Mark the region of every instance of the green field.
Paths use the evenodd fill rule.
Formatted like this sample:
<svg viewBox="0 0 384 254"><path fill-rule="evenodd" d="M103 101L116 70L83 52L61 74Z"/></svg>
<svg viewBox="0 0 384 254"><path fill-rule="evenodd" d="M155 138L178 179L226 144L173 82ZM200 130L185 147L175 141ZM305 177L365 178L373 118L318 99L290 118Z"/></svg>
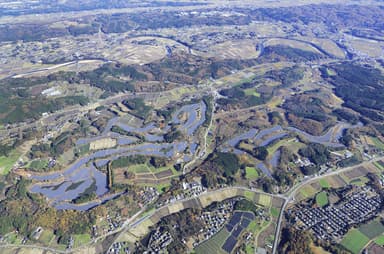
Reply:
<svg viewBox="0 0 384 254"><path fill-rule="evenodd" d="M255 246L251 244L247 244L249 245L246 245L246 250L245 250L247 254L254 254L255 252Z"/></svg>
<svg viewBox="0 0 384 254"><path fill-rule="evenodd" d="M381 246L384 246L384 235L382 235L380 236L374 240L375 243Z"/></svg>
<svg viewBox="0 0 384 254"><path fill-rule="evenodd" d="M281 211L277 208L273 207L271 207L270 212L273 217L277 218L279 216L280 212Z"/></svg>
<svg viewBox="0 0 384 254"><path fill-rule="evenodd" d="M48 246L52 239L53 237L54 239L54 235L52 231L53 230L46 230L48 229L44 230L43 231L41 234L39 239L37 239L45 245Z"/></svg>
<svg viewBox="0 0 384 254"><path fill-rule="evenodd" d="M328 203L328 197L326 192L324 191L321 192L316 195L316 204L321 207L326 206Z"/></svg>
<svg viewBox="0 0 384 254"><path fill-rule="evenodd" d="M13 232L9 233L4 236L4 240L6 243L13 244L21 244L22 238L23 237L18 237L20 236L15 233L16 232Z"/></svg>
<svg viewBox="0 0 384 254"><path fill-rule="evenodd" d="M48 161L46 160L35 160L30 163L29 167L36 170L41 170L45 169L48 165Z"/></svg>
<svg viewBox="0 0 384 254"><path fill-rule="evenodd" d="M350 184L353 184L357 186L363 186L370 181L369 180L367 177L359 177L361 178L353 179L354 180L350 181Z"/></svg>
<svg viewBox="0 0 384 254"><path fill-rule="evenodd" d="M263 206L268 207L271 205L271 197L267 195L263 194L260 194L259 197L259 201L258 203Z"/></svg>
<svg viewBox="0 0 384 254"><path fill-rule="evenodd" d="M379 139L375 137L371 137L372 142L374 143L376 147L382 150L384 150L384 143L379 140Z"/></svg>
<svg viewBox="0 0 384 254"><path fill-rule="evenodd" d="M258 226L256 221L254 220L248 225L247 229L252 232L253 232L253 233L257 231L259 226Z"/></svg>
<svg viewBox="0 0 384 254"><path fill-rule="evenodd" d="M133 171L132 172L137 174L138 173L149 173L151 172L147 165L145 164L136 164L138 165L133 165L128 168L129 171Z"/></svg>
<svg viewBox="0 0 384 254"><path fill-rule="evenodd" d="M220 230L220 231L207 241L204 242L196 247L195 250L196 253L199 254L213 253L222 254L227 253L220 247L222 246L229 235L228 231L224 228Z"/></svg>
<svg viewBox="0 0 384 254"><path fill-rule="evenodd" d="M361 252L361 251L364 247L370 240L370 239L358 230L356 229L353 229L349 230L347 234L346 234L341 242L341 246L342 245L347 249L351 251L352 253L357 254Z"/></svg>
<svg viewBox="0 0 384 254"><path fill-rule="evenodd" d="M313 186L307 185L303 187L300 191L301 194L306 198L312 197L316 194L317 190L312 187Z"/></svg>
<svg viewBox="0 0 384 254"><path fill-rule="evenodd" d="M91 236L88 234L79 234L77 235L73 235L74 241L74 247L76 247L89 243L91 240Z"/></svg>
<svg viewBox="0 0 384 254"><path fill-rule="evenodd" d="M260 92L259 94L256 90L257 88L252 87L254 88L249 88L244 90L245 95L251 96L252 95L256 97L260 97Z"/></svg>
<svg viewBox="0 0 384 254"><path fill-rule="evenodd" d="M364 224L358 228L360 232L369 238L369 239L373 239L383 234L384 232L384 225L380 222L376 220L375 220L365 224Z"/></svg>
<svg viewBox="0 0 384 254"><path fill-rule="evenodd" d="M246 174L246 179L255 179L259 177L259 175L257 169L253 167L247 167L245 168Z"/></svg>
<svg viewBox="0 0 384 254"><path fill-rule="evenodd" d="M380 166L380 162L379 164L377 161L373 162L373 163L379 170L383 171L384 169L384 168L381 164Z"/></svg>
<svg viewBox="0 0 384 254"><path fill-rule="evenodd" d="M255 197L255 193L251 191L244 191L244 197L249 200L252 201L253 201Z"/></svg>
<svg viewBox="0 0 384 254"><path fill-rule="evenodd" d="M326 179L322 178L324 179L320 179L319 182L320 186L323 188L330 188L330 184L329 183Z"/></svg>
<svg viewBox="0 0 384 254"><path fill-rule="evenodd" d="M165 183L167 184L159 184L155 186L155 187L159 193L163 193L163 188L167 188L170 187L170 183Z"/></svg>
<svg viewBox="0 0 384 254"><path fill-rule="evenodd" d="M13 166L17 161L19 159L20 155L16 150L13 150L7 157L3 156L0 156L0 174L5 175L9 173Z"/></svg>

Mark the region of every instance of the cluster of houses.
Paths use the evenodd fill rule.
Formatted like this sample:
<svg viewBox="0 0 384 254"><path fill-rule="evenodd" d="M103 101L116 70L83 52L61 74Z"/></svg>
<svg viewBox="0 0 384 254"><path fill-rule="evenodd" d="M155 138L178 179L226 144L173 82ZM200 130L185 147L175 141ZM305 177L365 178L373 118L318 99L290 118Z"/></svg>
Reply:
<svg viewBox="0 0 384 254"><path fill-rule="evenodd" d="M127 254L131 253L131 252L130 248L126 246L128 244L125 242L116 242L112 244L112 245L107 252L107 254L118 254L122 253Z"/></svg>
<svg viewBox="0 0 384 254"><path fill-rule="evenodd" d="M114 217L114 218L113 220L109 214L107 216L108 228L108 232L110 232L116 230L116 229L121 227L122 223L122 220L120 216L118 215Z"/></svg>
<svg viewBox="0 0 384 254"><path fill-rule="evenodd" d="M330 205L323 207L300 207L292 213L297 228L303 230L312 230L315 236L320 239L329 240L337 240L343 236L348 230L352 226L368 220L376 216L382 205L381 197L369 187L364 187L362 188L358 188L350 192L344 193L343 201L336 205Z"/></svg>
<svg viewBox="0 0 384 254"><path fill-rule="evenodd" d="M151 203L158 198L159 194L159 193L156 188L147 186L143 188L145 189L139 193L139 200L141 201L139 205L143 206L142 207L150 203Z"/></svg>
<svg viewBox="0 0 384 254"><path fill-rule="evenodd" d="M204 239L208 239L218 232L229 218L232 214L234 205L234 201L229 201L219 205L217 208L212 211L207 211L202 213L201 218L204 222L205 226L203 231L202 233L204 237Z"/></svg>
<svg viewBox="0 0 384 254"><path fill-rule="evenodd" d="M210 211L205 211L201 214L200 219L204 222L204 227L201 231L193 244L194 247L201 243L203 241L205 241L214 236L217 232L221 230L230 217L233 215L234 205L236 202L235 198L230 200L226 201L219 204L213 209L208 210Z"/></svg>
<svg viewBox="0 0 384 254"><path fill-rule="evenodd" d="M148 247L148 250L144 253L160 253L160 252L165 250L167 246L173 242L173 238L171 234L167 231L165 230L161 230L160 228L156 228L158 229L151 235Z"/></svg>
<svg viewBox="0 0 384 254"><path fill-rule="evenodd" d="M206 192L207 190L208 189L203 186L202 187L201 181L194 181L190 182L183 182L182 184L182 188L181 192L176 195L174 195L162 201L159 201L156 205L156 207L160 207L173 202L184 199L196 197L200 196L201 194Z"/></svg>
<svg viewBox="0 0 384 254"><path fill-rule="evenodd" d="M203 193L207 191L207 189L206 188L202 186L201 182L197 181L194 181L190 183L184 182L182 184L183 190L183 194L185 198L198 196Z"/></svg>

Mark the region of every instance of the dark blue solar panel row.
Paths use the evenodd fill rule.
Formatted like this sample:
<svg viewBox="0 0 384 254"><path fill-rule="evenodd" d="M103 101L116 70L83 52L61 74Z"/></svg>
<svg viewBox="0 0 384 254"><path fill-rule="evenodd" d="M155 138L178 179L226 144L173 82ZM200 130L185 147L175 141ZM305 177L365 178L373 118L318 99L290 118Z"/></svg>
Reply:
<svg viewBox="0 0 384 254"><path fill-rule="evenodd" d="M229 236L222 247L222 249L226 251L227 253L231 253L237 242L237 239L231 236L230 237Z"/></svg>
<svg viewBox="0 0 384 254"><path fill-rule="evenodd" d="M248 227L248 225L249 225L251 221L243 217L243 218L240 223L240 225L244 228Z"/></svg>
<svg viewBox="0 0 384 254"><path fill-rule="evenodd" d="M225 226L228 232L232 233L231 234L226 240L223 246L222 245L222 249L229 253L231 253L237 242L237 239L243 230L249 225L251 221L255 219L255 215L253 213L249 212L242 212L236 211L230 220Z"/></svg>
<svg viewBox="0 0 384 254"><path fill-rule="evenodd" d="M231 232L234 226L231 224L226 224L225 226L228 232Z"/></svg>
<svg viewBox="0 0 384 254"><path fill-rule="evenodd" d="M244 228L240 226L239 226L236 228L235 229L232 233L231 236L232 236L237 239L240 234Z"/></svg>
<svg viewBox="0 0 384 254"><path fill-rule="evenodd" d="M249 212L243 212L243 217L244 217L250 220L254 220L255 219L255 215L253 213Z"/></svg>
<svg viewBox="0 0 384 254"><path fill-rule="evenodd" d="M241 212L235 212L231 219L228 223L234 225L236 225L240 221L242 214Z"/></svg>

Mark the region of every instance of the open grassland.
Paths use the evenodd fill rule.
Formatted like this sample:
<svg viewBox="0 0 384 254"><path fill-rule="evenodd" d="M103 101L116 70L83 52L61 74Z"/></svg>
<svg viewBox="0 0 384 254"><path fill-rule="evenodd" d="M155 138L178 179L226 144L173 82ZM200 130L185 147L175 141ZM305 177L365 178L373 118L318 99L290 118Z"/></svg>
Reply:
<svg viewBox="0 0 384 254"><path fill-rule="evenodd" d="M85 244L89 243L91 240L91 236L88 234L75 234L77 235L73 235L74 241L74 247L78 247Z"/></svg>
<svg viewBox="0 0 384 254"><path fill-rule="evenodd" d="M49 246L49 245L54 238L56 236L52 233L54 232L51 230L45 229L47 230L44 230L41 234L39 239L37 239L45 245L45 246Z"/></svg>
<svg viewBox="0 0 384 254"><path fill-rule="evenodd" d="M150 173L151 171L147 165L148 164L136 164L138 165L133 165L128 168L128 171L132 172L136 174L145 173Z"/></svg>
<svg viewBox="0 0 384 254"><path fill-rule="evenodd" d="M48 161L43 159L41 160L35 160L30 163L29 167L35 170L41 170L47 167L48 165Z"/></svg>
<svg viewBox="0 0 384 254"><path fill-rule="evenodd" d="M14 232L12 232L7 234L3 237L3 238L6 243L13 244L21 244L22 239L19 235Z"/></svg>
<svg viewBox="0 0 384 254"><path fill-rule="evenodd" d="M343 246L354 254L359 254L366 244L371 240L357 229L352 229L348 231L348 232L344 237L340 244L343 245Z"/></svg>
<svg viewBox="0 0 384 254"><path fill-rule="evenodd" d="M279 216L280 212L280 210L279 209L275 207L271 207L270 210L271 215L276 218Z"/></svg>
<svg viewBox="0 0 384 254"><path fill-rule="evenodd" d="M297 152L297 150L303 146L305 145L299 142L295 142L295 139L282 139L267 148L269 154L274 154L280 147L284 145L289 147L291 151L296 152Z"/></svg>
<svg viewBox="0 0 384 254"><path fill-rule="evenodd" d="M260 93L256 91L258 89L256 88L252 87L254 88L249 88L244 90L245 95L249 95L248 96L252 95L256 97L260 97Z"/></svg>
<svg viewBox="0 0 384 254"><path fill-rule="evenodd" d="M259 177L259 175L257 169L253 167L246 167L245 172L246 170L246 177L248 180L253 179L255 179Z"/></svg>
<svg viewBox="0 0 384 254"><path fill-rule="evenodd" d="M18 151L14 150L6 157L4 156L0 156L0 174L5 175L9 173L15 163L16 163L20 156L20 154Z"/></svg>

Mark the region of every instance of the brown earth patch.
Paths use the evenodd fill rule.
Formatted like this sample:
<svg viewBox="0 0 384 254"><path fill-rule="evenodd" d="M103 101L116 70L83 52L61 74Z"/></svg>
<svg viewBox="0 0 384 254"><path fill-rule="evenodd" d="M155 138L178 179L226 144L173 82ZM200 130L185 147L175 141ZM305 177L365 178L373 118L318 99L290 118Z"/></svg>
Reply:
<svg viewBox="0 0 384 254"><path fill-rule="evenodd" d="M161 179L159 178L163 178L173 176L173 172L169 169L164 171L163 171L155 174L156 178Z"/></svg>

